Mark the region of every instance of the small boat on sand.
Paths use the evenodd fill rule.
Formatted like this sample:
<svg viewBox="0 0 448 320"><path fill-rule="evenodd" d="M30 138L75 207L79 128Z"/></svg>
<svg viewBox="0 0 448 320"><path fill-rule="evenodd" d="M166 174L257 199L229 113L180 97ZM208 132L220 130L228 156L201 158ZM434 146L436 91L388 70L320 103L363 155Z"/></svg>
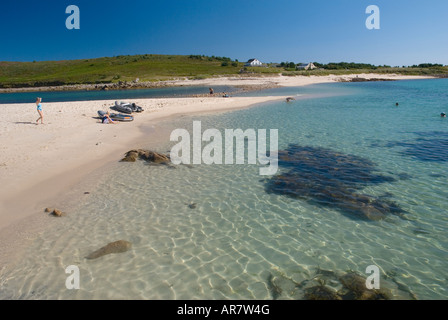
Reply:
<svg viewBox="0 0 448 320"><path fill-rule="evenodd" d="M130 115L123 114L117 113L110 113L109 116L112 120L117 121L122 121L126 122L133 121L134 119L134 117ZM99 117L102 118L108 113L105 111L99 110L98 113Z"/></svg>
<svg viewBox="0 0 448 320"><path fill-rule="evenodd" d="M115 101L115 104L111 109L124 113L130 114L134 112L140 112L144 111L141 107L136 105L135 103L131 103L122 101Z"/></svg>

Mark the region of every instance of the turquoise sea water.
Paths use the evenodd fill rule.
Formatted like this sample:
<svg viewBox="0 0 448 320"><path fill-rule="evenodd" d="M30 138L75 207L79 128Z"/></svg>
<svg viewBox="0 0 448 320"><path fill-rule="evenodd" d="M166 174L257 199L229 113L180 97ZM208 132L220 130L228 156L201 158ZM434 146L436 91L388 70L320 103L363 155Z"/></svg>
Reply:
<svg viewBox="0 0 448 320"><path fill-rule="evenodd" d="M82 186L71 191L82 199L78 205L68 208L69 214L61 219L48 219L48 226L23 253L19 263L2 271L0 285L0 299L303 299L306 288L323 281L330 287L340 291L339 276L351 270L367 278L366 268L373 264L380 269L381 287L390 290L394 299L448 299L448 118L441 118L439 113L448 111L448 79L411 81L327 84L307 87L274 89L254 94L286 94L296 97L296 101L264 104L253 108L216 115L184 117L163 125L191 130L193 120L201 120L202 129L279 129L279 150L289 150L289 157L280 158L278 175L274 177L259 176L259 165L231 165L153 166L142 162L117 164L95 176L97 187L84 196ZM132 249L124 253L107 255L95 260L85 260L85 256L106 244L121 239L132 242ZM80 290L68 290L64 284L68 276L64 271L69 264L80 268ZM386 212L383 220L370 220L359 214L373 204ZM155 151L167 152L174 143L169 141Z"/></svg>
<svg viewBox="0 0 448 320"><path fill-rule="evenodd" d="M209 88L204 86L184 86L180 87L172 87L128 90L111 90L103 91L99 90L83 91L50 91L30 92L8 93L0 93L0 104L21 103L29 103L35 101L36 96L43 97L46 102L82 101L99 100L119 100L136 99L149 98L172 97L188 96L200 94L205 94L209 93ZM230 93L236 91L235 87L229 86L216 86L213 88L216 93L221 92L228 92Z"/></svg>

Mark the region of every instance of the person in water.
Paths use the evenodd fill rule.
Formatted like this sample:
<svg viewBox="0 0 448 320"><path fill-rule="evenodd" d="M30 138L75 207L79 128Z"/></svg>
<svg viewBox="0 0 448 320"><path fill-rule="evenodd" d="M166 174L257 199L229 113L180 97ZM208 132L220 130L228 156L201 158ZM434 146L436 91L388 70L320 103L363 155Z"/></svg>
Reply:
<svg viewBox="0 0 448 320"><path fill-rule="evenodd" d="M41 105L42 98L38 97L36 99L37 111L39 115L39 117L36 121L36 123L37 125L40 119L41 123L41 124L45 124L43 122L43 118L42 103Z"/></svg>
<svg viewBox="0 0 448 320"><path fill-rule="evenodd" d="M443 112L439 115L444 118L445 116L446 118L446 116L445 112Z"/></svg>

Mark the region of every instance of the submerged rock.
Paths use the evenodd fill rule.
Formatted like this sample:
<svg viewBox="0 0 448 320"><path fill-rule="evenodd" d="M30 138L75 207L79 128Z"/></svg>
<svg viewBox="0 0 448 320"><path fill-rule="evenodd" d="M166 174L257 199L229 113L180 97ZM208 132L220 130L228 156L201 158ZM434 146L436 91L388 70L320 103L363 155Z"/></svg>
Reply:
<svg viewBox="0 0 448 320"><path fill-rule="evenodd" d="M319 285L317 286L316 286L305 289L305 299L310 300L342 300L342 299L335 290L323 285Z"/></svg>
<svg viewBox="0 0 448 320"><path fill-rule="evenodd" d="M370 220L382 220L390 213L400 215L405 212L395 203L381 198L357 193L355 189L360 189L366 186L395 181L392 177L375 173L376 166L373 162L358 156L344 154L323 148L313 147L304 147L293 144L285 150L279 152L279 166L290 170L272 177L266 184L266 192L275 193L306 200L317 204L336 208L349 216Z"/></svg>
<svg viewBox="0 0 448 320"><path fill-rule="evenodd" d="M197 204L193 202L189 203L187 203L187 206L191 209L195 209L197 206Z"/></svg>
<svg viewBox="0 0 448 320"><path fill-rule="evenodd" d="M131 249L132 245L132 243L124 240L120 240L113 242L109 243L105 246L91 253L87 256L86 255L86 259L96 259L105 255L113 253L120 253L125 252Z"/></svg>
<svg viewBox="0 0 448 320"><path fill-rule="evenodd" d="M392 295L384 290L380 289L367 289L366 283L366 279L357 274L353 272L350 272L340 277L340 281L344 286L346 290L345 294L343 296L344 299L365 300L390 300Z"/></svg>
<svg viewBox="0 0 448 320"><path fill-rule="evenodd" d="M267 286L269 291L271 295L273 300L277 300L281 295L283 290L282 289L281 287L277 285L276 280L272 274L270 272L267 279Z"/></svg>
<svg viewBox="0 0 448 320"><path fill-rule="evenodd" d="M134 162L138 159L144 160L151 163L162 164L166 164L171 162L170 157L166 155L148 150L140 149L136 149L138 150L131 150L126 153L124 158L120 160L122 161L120 162Z"/></svg>
<svg viewBox="0 0 448 320"><path fill-rule="evenodd" d="M414 140L389 142L384 146L389 148L396 147L405 148L400 151L402 155L411 157L417 160L427 162L448 162L448 132L442 131L430 131L428 132L414 132L418 136Z"/></svg>
<svg viewBox="0 0 448 320"><path fill-rule="evenodd" d="M135 162L138 158L139 156L138 152L134 151L128 151L123 159L121 159L121 162Z"/></svg>

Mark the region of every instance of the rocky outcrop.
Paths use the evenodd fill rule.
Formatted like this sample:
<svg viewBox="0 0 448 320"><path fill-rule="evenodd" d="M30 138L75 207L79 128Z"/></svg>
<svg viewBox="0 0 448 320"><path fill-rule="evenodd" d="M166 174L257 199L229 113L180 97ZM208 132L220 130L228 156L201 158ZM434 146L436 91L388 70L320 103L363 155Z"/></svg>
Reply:
<svg viewBox="0 0 448 320"><path fill-rule="evenodd" d="M141 149L137 149L135 150L131 150L126 153L124 158L120 160L122 161L120 162L134 162L138 159L157 164L167 164L171 162L170 159L169 155L166 155L148 150Z"/></svg>
<svg viewBox="0 0 448 320"><path fill-rule="evenodd" d="M361 82L378 81L395 81L394 79L382 78L367 78L355 77L353 78L346 79L342 78L338 80L341 82Z"/></svg>
<svg viewBox="0 0 448 320"><path fill-rule="evenodd" d="M91 253L87 256L86 255L86 259L96 259L105 255L115 253L120 253L125 252L131 249L132 245L132 243L124 240L120 240L113 242L109 243L105 246Z"/></svg>

